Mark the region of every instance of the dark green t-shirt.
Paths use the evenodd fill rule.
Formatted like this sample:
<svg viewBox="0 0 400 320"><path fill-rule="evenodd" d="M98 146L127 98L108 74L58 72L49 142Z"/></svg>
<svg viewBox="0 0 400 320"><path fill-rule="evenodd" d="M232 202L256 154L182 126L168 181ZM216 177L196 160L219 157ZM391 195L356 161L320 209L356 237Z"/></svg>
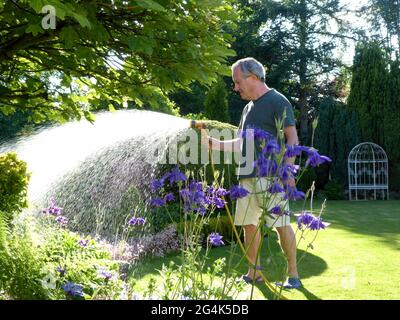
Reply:
<svg viewBox="0 0 400 320"><path fill-rule="evenodd" d="M283 127L294 126L295 124L295 120L292 106L285 96L274 89L271 89L258 99L248 103L243 110L240 123L238 127L238 133L239 133L249 127L261 129L268 132L277 137L278 131L276 124L276 120L282 120L284 114L285 114L285 118L283 122ZM241 145L241 163L239 166L238 177L241 178L255 177L257 173L253 166L253 162L258 153L262 151L259 145L251 146L249 142L246 146L246 139L244 138ZM250 156L245 156L249 153ZM254 152L254 147L256 151Z"/></svg>

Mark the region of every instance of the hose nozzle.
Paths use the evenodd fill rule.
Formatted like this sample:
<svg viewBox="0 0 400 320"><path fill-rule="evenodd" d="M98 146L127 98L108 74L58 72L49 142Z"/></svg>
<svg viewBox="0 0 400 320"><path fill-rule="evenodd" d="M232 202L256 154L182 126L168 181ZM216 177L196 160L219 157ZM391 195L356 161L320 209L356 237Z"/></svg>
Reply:
<svg viewBox="0 0 400 320"><path fill-rule="evenodd" d="M206 129L206 124L204 122L200 121L191 120L190 123L190 128L195 129Z"/></svg>

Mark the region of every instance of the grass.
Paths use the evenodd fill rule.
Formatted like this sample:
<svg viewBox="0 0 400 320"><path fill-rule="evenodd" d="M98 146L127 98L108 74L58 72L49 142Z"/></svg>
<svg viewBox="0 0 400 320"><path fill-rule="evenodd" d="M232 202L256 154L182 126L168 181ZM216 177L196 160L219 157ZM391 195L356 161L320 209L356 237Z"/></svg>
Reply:
<svg viewBox="0 0 400 320"><path fill-rule="evenodd" d="M300 290L286 291L282 292L288 299L302 300L306 299L311 300L388 300L400 298L400 274L399 270L400 262L400 201L364 201L360 202L338 201L328 201L326 209L323 214L323 220L332 223L326 230L320 231L314 245L314 249L306 249L308 242L302 242L298 249L299 271L304 287ZM146 260L136 267L130 279L136 282L135 288L139 291L145 290L149 279L153 278L160 284L161 278L158 269L171 260L179 263L179 255L172 254L162 258L154 258ZM262 259L267 278L271 281L279 280L284 264L275 233L271 237L272 249L268 252L265 239ZM256 284L253 299L273 299L273 295L264 284ZM231 246L211 249L209 263L220 257L229 257ZM243 273L247 271L247 266L241 259L241 255L238 249L234 252L233 258L234 264L239 263L237 270ZM245 299L249 298L252 286L247 286L240 298ZM301 204L295 203L291 208L297 210L301 209ZM272 254L275 259L269 259ZM319 203L313 205L317 207Z"/></svg>

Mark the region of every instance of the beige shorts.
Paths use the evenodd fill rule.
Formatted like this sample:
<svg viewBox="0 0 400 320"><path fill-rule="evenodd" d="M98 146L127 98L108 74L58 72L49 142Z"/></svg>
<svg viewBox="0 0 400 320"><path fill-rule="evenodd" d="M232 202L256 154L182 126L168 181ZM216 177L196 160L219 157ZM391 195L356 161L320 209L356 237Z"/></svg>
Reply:
<svg viewBox="0 0 400 320"><path fill-rule="evenodd" d="M246 178L240 180L240 185L251 193L246 197L237 199L234 223L236 225L253 225L257 226L259 224L259 220L263 212L262 205L263 207L263 196L270 184L270 180L267 178ZM283 199L284 192L277 194L268 194L265 205L267 207L267 211L278 205L284 208L284 210L289 210L289 201ZM265 215L266 223L268 227L281 227L290 225L290 218L287 214L281 216L269 213L269 215Z"/></svg>

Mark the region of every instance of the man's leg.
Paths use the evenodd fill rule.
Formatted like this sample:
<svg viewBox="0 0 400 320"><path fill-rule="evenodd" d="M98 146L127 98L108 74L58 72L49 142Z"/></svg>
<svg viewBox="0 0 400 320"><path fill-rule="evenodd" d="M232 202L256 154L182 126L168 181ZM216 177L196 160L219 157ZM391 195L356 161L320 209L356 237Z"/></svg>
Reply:
<svg viewBox="0 0 400 320"><path fill-rule="evenodd" d="M294 231L291 225L286 226L278 227L275 229L278 231L280 243L283 250L287 258L288 262L288 273L289 277L294 278L299 278L297 267L297 263L296 250L297 252L296 244L296 240Z"/></svg>
<svg viewBox="0 0 400 320"><path fill-rule="evenodd" d="M260 254L257 255L259 248L261 240L261 234L257 226L250 224L252 225L244 225L244 237L247 253L250 260L250 263L254 266L254 265L259 266L260 264ZM250 266L247 276L251 278L255 278L259 275L255 267Z"/></svg>

